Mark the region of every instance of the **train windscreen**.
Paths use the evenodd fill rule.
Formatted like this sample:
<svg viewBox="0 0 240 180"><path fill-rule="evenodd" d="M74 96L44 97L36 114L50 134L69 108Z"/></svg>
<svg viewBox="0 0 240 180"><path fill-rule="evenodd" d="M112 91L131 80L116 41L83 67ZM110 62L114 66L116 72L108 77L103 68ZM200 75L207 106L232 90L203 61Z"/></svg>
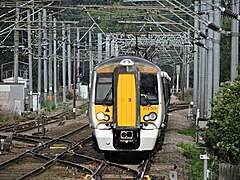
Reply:
<svg viewBox="0 0 240 180"><path fill-rule="evenodd" d="M154 74L141 74L140 77L140 88L141 100L140 104L143 105L151 105L158 104L158 85L157 76Z"/></svg>
<svg viewBox="0 0 240 180"><path fill-rule="evenodd" d="M98 104L102 104L111 105L113 104L112 97L113 93L112 84L112 74L99 74L97 77L96 92L95 103Z"/></svg>

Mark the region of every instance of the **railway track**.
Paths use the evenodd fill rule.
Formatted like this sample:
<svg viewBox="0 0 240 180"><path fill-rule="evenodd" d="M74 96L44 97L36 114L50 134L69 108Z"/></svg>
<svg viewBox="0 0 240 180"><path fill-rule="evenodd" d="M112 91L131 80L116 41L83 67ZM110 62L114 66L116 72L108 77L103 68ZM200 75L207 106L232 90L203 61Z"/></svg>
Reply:
<svg viewBox="0 0 240 180"><path fill-rule="evenodd" d="M23 153L1 164L0 165L0 178L7 179L28 179L34 177L34 179L43 179L47 177L51 174L58 173L61 169L61 174L58 174L58 176L67 177L68 173L73 174L68 171L71 169L75 172L74 176L80 178L90 179L103 178L122 178L139 179L143 179L144 175L146 171L146 165L149 161L145 161L141 166L137 165L140 170L136 170L117 163L113 163L105 160L103 155L98 153L93 150L92 145L92 136L87 133L88 124L70 132L56 138L48 138L48 141L42 144L41 145ZM80 134L77 140L76 138L76 134ZM37 138L32 138L37 142L38 142ZM25 138L31 139L31 137L27 136Z"/></svg>
<svg viewBox="0 0 240 180"><path fill-rule="evenodd" d="M171 112L179 110L188 109L189 107L189 103L182 103L178 104L170 104L169 109L168 107L168 112Z"/></svg>
<svg viewBox="0 0 240 180"><path fill-rule="evenodd" d="M62 112L53 116L48 117L46 116L40 116L38 120L34 119L28 120L23 120L19 122L12 124L8 124L0 126L0 132L5 133L9 132L16 133L16 134L25 132L31 130L39 128L41 128L50 124L57 123L63 123L63 121L71 119L74 117L73 112L67 111L63 111L65 112ZM85 108L88 104L89 103L84 103L79 107L80 111L80 113L76 115L78 116L80 115L83 113L84 113L82 109L86 109Z"/></svg>
<svg viewBox="0 0 240 180"><path fill-rule="evenodd" d="M150 154L150 156L139 162L134 164L128 163L121 163L110 161L101 153L96 152L92 147L93 142L92 141L91 131L87 124L83 126L65 134L57 137L53 137L35 136L19 134L13 134L12 139L24 142L34 144L35 147L20 154L0 164L0 179L51 179L54 177L66 178L91 179L149 179L152 177L149 173L151 166L151 164L154 160L154 154ZM189 107L185 104L179 107L175 107L171 110L187 109L185 108ZM163 179L160 175L157 179Z"/></svg>

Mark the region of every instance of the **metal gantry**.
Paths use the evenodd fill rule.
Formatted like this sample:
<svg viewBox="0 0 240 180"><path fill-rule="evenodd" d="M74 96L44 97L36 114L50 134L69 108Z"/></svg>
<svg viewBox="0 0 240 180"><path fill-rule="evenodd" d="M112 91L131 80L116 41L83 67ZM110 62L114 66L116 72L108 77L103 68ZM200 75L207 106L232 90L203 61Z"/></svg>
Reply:
<svg viewBox="0 0 240 180"><path fill-rule="evenodd" d="M8 47L4 43L10 41L10 34L14 33L14 41L13 45L14 53L14 82L18 82L18 64L19 55L25 47L28 51L28 57L29 67L28 71L29 85L29 108L32 109L33 79L33 67L38 66L37 76L38 80L37 90L41 101L45 102L50 101L57 105L57 100L60 90L63 102L67 102L67 91L72 91L73 67L73 61L76 57L76 73L77 89L80 96L81 91L82 77L89 83L91 79L93 69L96 64L112 56L125 55L135 55L147 58L160 66L167 65L173 67L173 88L178 87L181 79L181 89L182 93L189 88L189 73L190 63L194 63L194 83L193 87L194 91L194 104L196 112L199 111L199 117L207 117L211 116L211 102L215 93L219 90L220 68L220 35L226 33L221 27L221 13L225 13L234 16L232 23L232 44L231 77L232 81L237 75L238 57L238 40L239 2L232 0L232 11L237 13L232 13L227 9L221 7L220 0L214 0L214 4L211 0L195 1L194 6L190 7L183 4L176 0L172 1L151 1L154 5L145 5L141 2L131 3L131 5L87 5L65 6L55 1L41 1L33 0L28 2L6 3L3 5L10 9L4 12L0 16L4 25L0 31L0 35L6 35L1 40L0 47ZM109 22L118 22L118 27L102 26L101 21L101 16L110 16ZM74 14L67 17L63 13L69 10L77 11L78 17ZM26 46L23 42L23 47L19 43L24 37L24 31L28 33ZM182 65L181 71L183 75L180 77L179 65ZM75 42L76 47L75 51L73 51L73 42ZM39 111L42 106L39 104ZM127 0L123 3L129 3ZM177 74L177 83L175 78ZM116 31L110 31L116 29Z"/></svg>

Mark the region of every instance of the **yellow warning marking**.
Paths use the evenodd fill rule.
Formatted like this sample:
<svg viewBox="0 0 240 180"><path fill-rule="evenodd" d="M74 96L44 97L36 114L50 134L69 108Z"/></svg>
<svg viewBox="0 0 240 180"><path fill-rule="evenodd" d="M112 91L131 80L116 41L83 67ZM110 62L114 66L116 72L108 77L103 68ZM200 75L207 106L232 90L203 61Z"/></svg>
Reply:
<svg viewBox="0 0 240 180"><path fill-rule="evenodd" d="M148 175L144 175L144 180L152 180L150 179L152 178ZM145 179L145 178L146 178L147 179Z"/></svg>
<svg viewBox="0 0 240 180"><path fill-rule="evenodd" d="M85 174L84 180L88 180L89 176L90 177L92 176L88 174L86 176Z"/></svg>
<svg viewBox="0 0 240 180"><path fill-rule="evenodd" d="M50 149L67 149L67 147L65 146L50 146L49 150Z"/></svg>

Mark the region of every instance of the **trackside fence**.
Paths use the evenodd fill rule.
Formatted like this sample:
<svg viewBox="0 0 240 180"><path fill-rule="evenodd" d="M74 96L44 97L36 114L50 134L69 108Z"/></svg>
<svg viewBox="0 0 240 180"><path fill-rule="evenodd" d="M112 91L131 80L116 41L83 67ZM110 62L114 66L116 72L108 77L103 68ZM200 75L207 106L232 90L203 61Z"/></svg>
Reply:
<svg viewBox="0 0 240 180"><path fill-rule="evenodd" d="M219 164L219 180L240 180L240 167L238 166L233 165L229 164L228 164L223 163Z"/></svg>

